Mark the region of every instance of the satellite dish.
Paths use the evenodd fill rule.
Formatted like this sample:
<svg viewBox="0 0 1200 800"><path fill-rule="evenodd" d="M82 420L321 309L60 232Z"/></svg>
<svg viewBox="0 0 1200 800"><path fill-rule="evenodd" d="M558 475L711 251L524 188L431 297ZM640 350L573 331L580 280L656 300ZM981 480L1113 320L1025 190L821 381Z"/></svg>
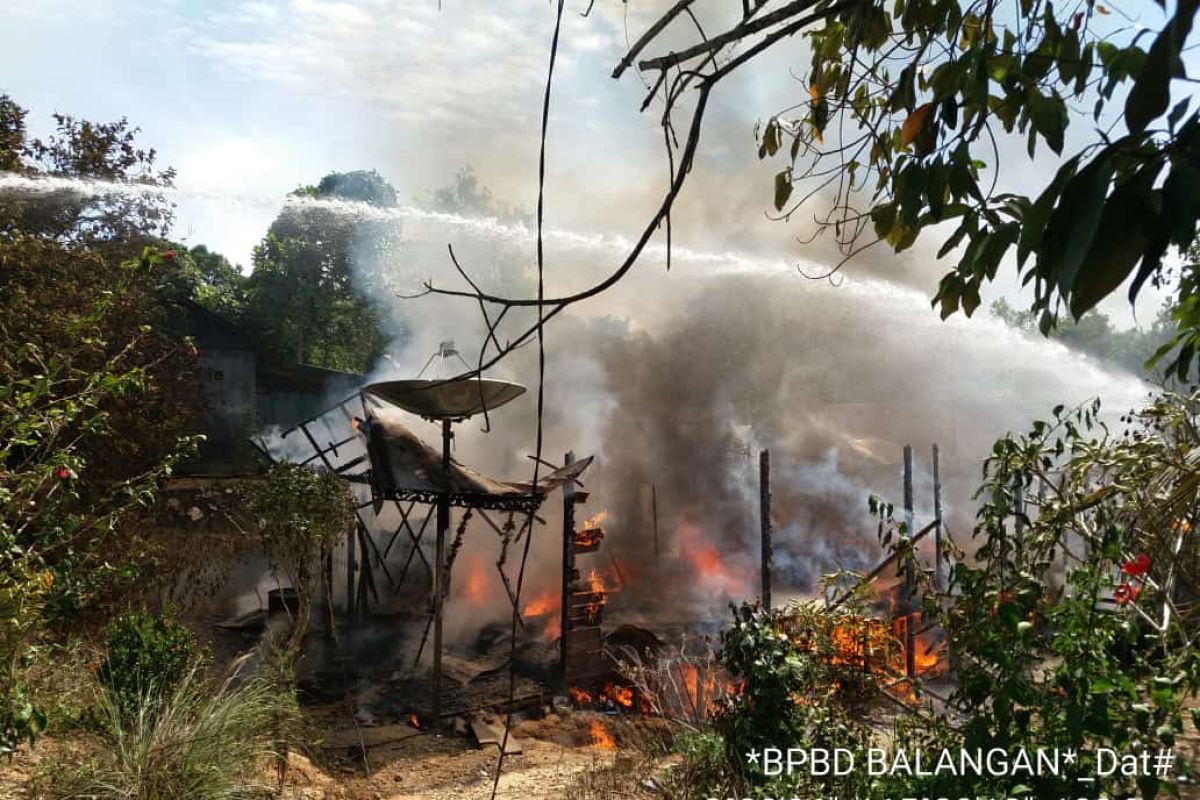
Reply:
<svg viewBox="0 0 1200 800"><path fill-rule="evenodd" d="M459 420L500 407L523 394L527 387L510 382L488 379L467 378L453 381L430 379L416 379L378 382L366 386L363 391L374 398L430 420Z"/></svg>

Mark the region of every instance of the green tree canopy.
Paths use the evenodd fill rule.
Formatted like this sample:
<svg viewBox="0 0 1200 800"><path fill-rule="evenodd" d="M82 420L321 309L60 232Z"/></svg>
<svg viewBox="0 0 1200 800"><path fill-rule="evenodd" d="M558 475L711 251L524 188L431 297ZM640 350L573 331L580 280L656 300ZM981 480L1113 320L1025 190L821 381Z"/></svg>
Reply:
<svg viewBox="0 0 1200 800"><path fill-rule="evenodd" d="M253 270L248 283L247 320L255 328L265 348L279 358L340 370L365 371L387 343L378 316L354 285L355 248L384 246L379 237L387 238L388 225L374 222L345 201L383 208L396 206L395 190L374 170L328 174L315 186L302 187L292 194L296 200L283 209L253 253Z"/></svg>
<svg viewBox="0 0 1200 800"><path fill-rule="evenodd" d="M74 179L84 182L78 190L69 188L38 196L0 195L0 238L10 238L18 231L28 235L51 237L69 245L86 245L120 251L123 256L135 255L141 247L165 236L173 221L173 205L162 190L172 187L176 171L156 169L156 150L141 148L135 139L140 130L123 118L114 122L97 123L55 113L55 132L46 139L29 139L25 123L27 112L7 95L0 95L0 170L36 177ZM121 192L87 192L87 181L117 184Z"/></svg>
<svg viewBox="0 0 1200 800"><path fill-rule="evenodd" d="M1200 205L1200 113L1182 92L1189 79L1183 57L1200 0L1119 6L1095 0L1065 3L1031 0L1002 5L990 0L799 0L771 5L743 2L740 18L726 29L692 30L691 2L676 3L647 29L613 74L637 63L655 95L668 103L664 118L677 190L692 162L708 97L725 77L769 51L783 51L798 33L807 40L810 58L795 102L759 127L759 157L783 160L774 180L774 203L783 219L815 211L817 233L831 233L847 257L879 241L900 252L931 227L948 232L938 256L957 255L957 265L940 281L935 300L943 316L979 307L981 285L994 279L1002 264L1012 264L1032 290L1032 308L1044 333L1066 312L1077 320L1130 278L1132 300L1147 283L1165 280L1163 259L1171 248L1187 248L1194 240ZM1029 157L1048 150L1056 164L1030 195L1021 194L1000 177L1022 142ZM684 130L671 113L685 106L693 111L687 137L673 144L675 132ZM688 47L665 38L676 25L698 40ZM1185 368L1195 349L1185 342L1177 354ZM1180 297L1193 292L1185 274ZM657 45L662 55L640 56Z"/></svg>

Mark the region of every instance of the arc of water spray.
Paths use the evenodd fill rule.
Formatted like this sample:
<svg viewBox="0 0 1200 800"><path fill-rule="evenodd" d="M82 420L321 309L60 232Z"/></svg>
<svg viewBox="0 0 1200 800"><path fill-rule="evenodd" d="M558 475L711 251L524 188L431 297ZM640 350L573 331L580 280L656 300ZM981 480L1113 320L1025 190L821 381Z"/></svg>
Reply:
<svg viewBox="0 0 1200 800"><path fill-rule="evenodd" d="M514 242L534 242L536 232L522 222L507 222L491 217L470 216L428 209L413 205L379 206L364 202L345 199L290 195L281 200L274 196L166 186L132 182L127 183L51 176L33 178L13 173L0 173L0 195L11 194L46 197L63 192L84 197L166 197L174 200L193 199L272 208L319 209L368 221L416 221L460 229L475 236ZM633 247L634 241L622 235L589 234L562 228L546 228L542 238L553 246L607 253L626 253ZM671 257L689 262L721 265L733 270L762 271L765 259L734 251L700 251L672 244ZM666 257L665 245L650 245L645 252L656 257ZM790 264L780 261L778 267L790 269Z"/></svg>

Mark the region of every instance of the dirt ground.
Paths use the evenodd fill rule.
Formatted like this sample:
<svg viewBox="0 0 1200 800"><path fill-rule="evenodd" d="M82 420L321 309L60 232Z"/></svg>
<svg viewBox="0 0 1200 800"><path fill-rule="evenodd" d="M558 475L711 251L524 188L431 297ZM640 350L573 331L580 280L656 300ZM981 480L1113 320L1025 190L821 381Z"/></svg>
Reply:
<svg viewBox="0 0 1200 800"><path fill-rule="evenodd" d="M299 790L295 796L313 800L416 800L467 800L490 797L499 751L498 745L478 746L470 735L451 732L439 735L400 724L339 730L326 733L316 756L322 763L320 769L304 756L293 757L295 775L288 780ZM514 724L510 746L496 796L532 800L571 797L582 775L611 766L621 750L603 748L593 743L592 724L604 725L606 733L615 739L623 726L612 718L577 712L562 716L552 714L540 720L529 720ZM511 752L518 745L521 752Z"/></svg>
<svg viewBox="0 0 1200 800"><path fill-rule="evenodd" d="M469 733L448 731L440 735L401 724L324 731L306 754L291 753L281 796L287 800L473 800L490 797L499 750L496 745L479 746ZM517 800L552 800L597 797L591 777L601 772L613 773L612 766L619 760L628 767L622 778L635 792L641 775L641 758L620 742L638 734L631 725L607 715L575 712L515 723L511 736L520 751L507 754L496 797ZM41 766L74 756L69 745L44 739L32 753L24 752L11 763L0 762L0 800L31 800L31 779ZM603 747L595 744L593 730L598 723L613 743ZM274 767L263 767L262 784L276 784Z"/></svg>

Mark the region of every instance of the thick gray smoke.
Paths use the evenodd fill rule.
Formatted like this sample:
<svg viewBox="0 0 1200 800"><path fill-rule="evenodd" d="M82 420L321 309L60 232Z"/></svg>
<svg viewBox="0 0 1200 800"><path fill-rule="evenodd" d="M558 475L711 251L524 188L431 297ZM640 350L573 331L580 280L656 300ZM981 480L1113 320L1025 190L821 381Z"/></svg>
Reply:
<svg viewBox="0 0 1200 800"><path fill-rule="evenodd" d="M582 515L607 510L605 546L588 561L610 583L624 583L608 612L682 619L710 613L727 599L754 597L758 583L758 451L772 452L777 581L780 593L811 591L822 573L840 567L860 569L874 564L880 553L866 502L872 492L899 502L901 447L908 442L916 450L918 525L933 518L929 448L938 443L950 528L961 539L969 534L973 511L969 498L991 441L1061 403L1074 404L1099 395L1113 414L1140 404L1148 389L1132 376L1114 374L1055 343L1030 339L989 318L939 320L923 295L876 279L851 279L839 286L807 280L782 265L680 251L668 276L651 257L612 291L559 317L547 329L545 457L558 461L566 450L598 456L585 481L592 497ZM402 300L428 277L440 285L461 287L444 246L452 241L460 261L486 290L533 296L529 238L491 224L449 219L406 223L401 244L387 252L365 247L359 260L363 282L394 328L395 345L374 378L412 377L441 340L454 337L470 362L483 341L484 328L474 301L429 296ZM460 427L455 457L502 478L528 476L535 432L536 344L508 358L493 374L530 385L530 394L492 415L492 431L484 434L479 419ZM601 238L558 237L548 264L548 295L587 285L618 261L621 243ZM474 528L454 577L456 604L467 586L474 601L504 614L503 591L493 569L499 543L487 528ZM536 533L526 598L558 586L558 500L555 496L543 509L547 524ZM520 330L526 315L502 327L500 340ZM434 427L414 419L414 428L432 441ZM489 572L483 598L477 573Z"/></svg>

